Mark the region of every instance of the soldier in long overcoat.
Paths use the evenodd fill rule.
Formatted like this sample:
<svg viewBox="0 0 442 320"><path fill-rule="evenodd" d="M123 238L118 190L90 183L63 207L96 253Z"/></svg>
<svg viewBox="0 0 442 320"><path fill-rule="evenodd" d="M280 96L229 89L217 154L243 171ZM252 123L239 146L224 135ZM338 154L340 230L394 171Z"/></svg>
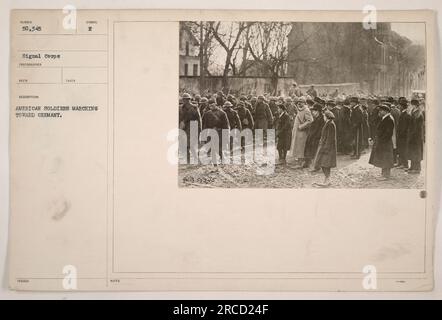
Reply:
<svg viewBox="0 0 442 320"><path fill-rule="evenodd" d="M229 121L230 127L230 135L229 139L230 151L233 152L234 146L235 148L237 144L241 145L239 140L240 136L241 129L242 131L242 125L239 117L237 111L233 109L233 105L230 101L226 101L224 104L223 109L224 111L227 115ZM233 129L238 129L236 130Z"/></svg>
<svg viewBox="0 0 442 320"><path fill-rule="evenodd" d="M369 161L369 163L373 165L382 169L382 175L381 180L386 180L390 178L390 173L391 169L394 165L393 141L392 139L394 131L394 120L390 113L390 108L386 105L381 105L379 108L379 114L381 119L376 130L376 134L372 150Z"/></svg>
<svg viewBox="0 0 442 320"><path fill-rule="evenodd" d="M337 163L336 156L337 158L336 131L336 127L334 123L334 115L331 111L327 110L324 113L326 121L323 127L321 132L321 136L318 147L314 163L314 166L321 168L324 174L324 182L321 184L315 184L316 186L325 187L330 186L330 180L331 168L336 167Z"/></svg>
<svg viewBox="0 0 442 320"><path fill-rule="evenodd" d="M347 98L344 102L339 114L338 122L340 126L339 135L340 147L341 145L340 151L344 154L351 154L351 147L353 134L351 124L351 118L350 120L351 110L349 105L349 101Z"/></svg>
<svg viewBox="0 0 442 320"><path fill-rule="evenodd" d="M247 109L246 104L243 100L238 103L238 107L236 110L238 114L242 126L242 130L249 129L249 130L253 130L254 128L254 120L252 114L248 108ZM243 151L244 149L247 141L245 136L241 136L241 147ZM251 141L247 143L253 143L253 136L252 137ZM253 134L253 132L249 133L253 135Z"/></svg>
<svg viewBox="0 0 442 320"><path fill-rule="evenodd" d="M399 99L399 104L402 109L398 121L398 125L396 133L397 135L398 162L398 168L403 168L408 169L408 153L407 149L408 129L410 121L411 116L410 115L411 105L408 105L408 101L404 96Z"/></svg>
<svg viewBox="0 0 442 320"><path fill-rule="evenodd" d="M298 111L294 123L292 133L292 138L290 151L289 155L293 158L299 161L302 161L304 157L305 146L307 138L308 132L308 128L313 121L313 117L308 107L307 107L305 98L302 97L298 99L297 108Z"/></svg>
<svg viewBox="0 0 442 320"><path fill-rule="evenodd" d="M362 109L359 103L359 97L350 97L350 108L351 112L350 115L350 119L352 134L353 155L350 157L354 159L359 159L364 145L363 140L363 121L364 119Z"/></svg>
<svg viewBox="0 0 442 320"><path fill-rule="evenodd" d="M209 100L209 106L203 116L202 121L202 126L203 130L207 129L211 129L216 131L218 138L218 153L220 158L223 159L223 149L226 149L224 141L222 139L223 135L221 131L230 129L230 124L227 115L221 108L217 106L215 100ZM213 149L211 151L212 159L212 163L216 165L218 163L216 151L215 153ZM206 140L206 136L201 135L201 140ZM204 130L203 133L207 133Z"/></svg>
<svg viewBox="0 0 442 320"><path fill-rule="evenodd" d="M292 128L290 116L287 112L286 106L282 103L278 104L279 110L278 122L277 131L277 147L279 156L280 164L286 165L286 159L287 151L290 149L291 141Z"/></svg>
<svg viewBox="0 0 442 320"><path fill-rule="evenodd" d="M312 107L311 111L314 119L312 123L308 129L308 134L305 147L304 154L304 161L303 168L308 168L315 157L318 147L319 141L321 137L322 129L325 123L324 116L322 112L322 105L316 104ZM318 170L321 168L316 168L314 169Z"/></svg>
<svg viewBox="0 0 442 320"><path fill-rule="evenodd" d="M420 173L421 167L421 162L423 159L424 131L424 116L423 112L420 108L418 100L414 99L411 102L413 107L410 113L410 120L408 129L407 146L408 159L410 160L410 170L408 170L408 174L416 174Z"/></svg>
<svg viewBox="0 0 442 320"><path fill-rule="evenodd" d="M186 156L187 164L198 164L198 140L202 125L202 121L198 106L191 103L191 97L189 93L184 93L182 97L183 104L180 108L179 113L179 128L183 130L183 134L186 134L179 139L182 144L186 143ZM191 129L192 127L196 128L196 139L191 139ZM184 146L182 149L184 150Z"/></svg>
<svg viewBox="0 0 442 320"><path fill-rule="evenodd" d="M236 110L238 114L242 127L242 129L253 129L254 127L254 120L252 115L250 111L246 106L245 102L244 101L240 101Z"/></svg>
<svg viewBox="0 0 442 320"><path fill-rule="evenodd" d="M273 123L273 118L272 113L269 106L265 101L265 97L261 95L258 97L258 101L255 106L254 111L255 129L263 129L264 131L264 136L267 129L270 128Z"/></svg>

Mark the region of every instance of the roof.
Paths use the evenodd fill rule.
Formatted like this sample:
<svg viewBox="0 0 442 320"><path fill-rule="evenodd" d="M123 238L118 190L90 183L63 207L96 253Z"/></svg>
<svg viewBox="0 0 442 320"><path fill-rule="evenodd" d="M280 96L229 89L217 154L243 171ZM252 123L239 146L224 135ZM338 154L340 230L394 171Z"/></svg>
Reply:
<svg viewBox="0 0 442 320"><path fill-rule="evenodd" d="M184 31L188 34L191 39L191 40L195 46L198 45L199 45L199 41L197 39L194 35L190 28L184 23L180 23L180 30Z"/></svg>

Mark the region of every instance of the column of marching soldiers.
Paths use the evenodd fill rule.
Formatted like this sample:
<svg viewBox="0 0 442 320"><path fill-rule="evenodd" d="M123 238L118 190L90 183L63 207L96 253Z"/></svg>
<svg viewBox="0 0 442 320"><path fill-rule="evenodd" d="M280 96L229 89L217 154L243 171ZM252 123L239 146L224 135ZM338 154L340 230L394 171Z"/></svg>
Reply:
<svg viewBox="0 0 442 320"><path fill-rule="evenodd" d="M299 169L311 168L312 173L322 169L325 176L324 185L330 184L330 168L336 167L336 154L347 155L353 159L358 159L373 144L369 162L382 170L381 180L390 179L390 169L394 167L403 169L410 174L419 174L423 157L425 102L422 97L413 97L409 100L404 97L367 96L363 95L354 96L338 95L333 98L321 96L314 90L305 94L294 94L288 97L263 95L255 96L242 94L238 95L219 93L203 95L185 93L180 96L179 113L180 129L189 134L191 121L197 121L199 130L214 129L221 135L222 130L264 129L275 129L279 165L287 165L287 153L290 168ZM188 146L187 157L189 159L191 151Z"/></svg>

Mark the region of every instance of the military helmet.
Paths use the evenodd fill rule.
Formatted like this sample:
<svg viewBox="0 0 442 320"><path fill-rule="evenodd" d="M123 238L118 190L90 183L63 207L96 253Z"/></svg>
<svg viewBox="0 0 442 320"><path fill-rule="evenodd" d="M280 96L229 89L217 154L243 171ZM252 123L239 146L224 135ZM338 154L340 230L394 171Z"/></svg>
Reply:
<svg viewBox="0 0 442 320"><path fill-rule="evenodd" d="M182 95L182 99L191 99L191 97L189 93L185 93Z"/></svg>
<svg viewBox="0 0 442 320"><path fill-rule="evenodd" d="M384 110L388 112L390 112L391 109L390 106L389 106L386 104L381 104L379 107L380 110Z"/></svg>
<svg viewBox="0 0 442 320"><path fill-rule="evenodd" d="M331 111L327 110L324 112L324 116L325 115L327 119L334 119L335 117L335 116Z"/></svg>

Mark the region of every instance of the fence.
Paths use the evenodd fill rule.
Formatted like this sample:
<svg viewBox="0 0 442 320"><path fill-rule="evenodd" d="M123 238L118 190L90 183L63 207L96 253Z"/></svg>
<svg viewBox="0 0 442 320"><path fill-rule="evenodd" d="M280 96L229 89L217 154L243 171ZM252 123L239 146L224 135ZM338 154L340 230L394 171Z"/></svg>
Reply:
<svg viewBox="0 0 442 320"><path fill-rule="evenodd" d="M214 93L220 91L228 91L235 94L240 93L257 95L272 92L272 79L269 77L228 77L229 88L223 88L223 78L217 76L215 77L206 77L204 85L206 92ZM352 94L357 93L360 88L360 83L341 83L339 84L315 84L315 87L319 94L333 93L337 88L340 93ZM179 81L179 86L180 92L197 93L201 93L200 86L200 78L192 76L180 76ZM294 80L294 78L278 78L277 90L278 94L287 96L291 91ZM309 84L299 86L304 93L310 86Z"/></svg>

